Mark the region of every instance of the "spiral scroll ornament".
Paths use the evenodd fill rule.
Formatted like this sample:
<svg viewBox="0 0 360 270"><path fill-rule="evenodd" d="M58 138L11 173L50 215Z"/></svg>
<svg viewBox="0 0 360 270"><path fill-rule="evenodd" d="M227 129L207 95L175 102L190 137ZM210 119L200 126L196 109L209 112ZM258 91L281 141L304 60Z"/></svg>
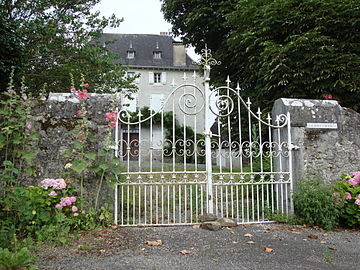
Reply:
<svg viewBox="0 0 360 270"><path fill-rule="evenodd" d="M187 115L194 115L198 114L203 110L204 104L198 100L198 97L193 93L185 93L181 95L179 99L179 107L182 112ZM203 94L200 90L199 92L202 99L203 100L204 98Z"/></svg>

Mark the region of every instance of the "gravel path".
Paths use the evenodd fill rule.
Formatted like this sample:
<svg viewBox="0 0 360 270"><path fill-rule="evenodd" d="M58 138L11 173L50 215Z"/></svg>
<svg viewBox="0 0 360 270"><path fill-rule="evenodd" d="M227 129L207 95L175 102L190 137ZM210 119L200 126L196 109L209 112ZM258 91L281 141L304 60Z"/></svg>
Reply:
<svg viewBox="0 0 360 270"><path fill-rule="evenodd" d="M360 259L360 231L347 231L327 232L301 226L291 226L275 224L264 224L260 225L241 225L232 229L225 228L219 231L214 232L188 226L180 227L122 228L113 229L113 233L101 232L95 237L109 246L105 247L90 241L89 246L77 246L69 248L50 249L37 250L39 260L37 264L40 269L130 269L183 270L187 269L206 270L219 269L223 270L282 269L350 269L359 269ZM162 245L154 246L147 245L145 241L155 241L161 240ZM85 247L90 249L84 251Z"/></svg>

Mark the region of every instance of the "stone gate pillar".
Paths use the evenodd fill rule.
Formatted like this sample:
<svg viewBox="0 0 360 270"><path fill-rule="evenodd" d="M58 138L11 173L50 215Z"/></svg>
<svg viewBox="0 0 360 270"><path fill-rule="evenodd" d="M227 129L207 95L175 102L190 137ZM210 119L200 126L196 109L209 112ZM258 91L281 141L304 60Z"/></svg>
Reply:
<svg viewBox="0 0 360 270"><path fill-rule="evenodd" d="M291 118L291 129L292 143L298 147L293 153L293 180L296 187L296 181L305 176L316 177L320 176L327 183L334 183L342 173L348 173L360 170L360 114L350 109L341 107L337 101L333 100L322 100L292 99L282 98L275 101L272 112L273 116L290 112ZM287 136L284 130L283 139Z"/></svg>

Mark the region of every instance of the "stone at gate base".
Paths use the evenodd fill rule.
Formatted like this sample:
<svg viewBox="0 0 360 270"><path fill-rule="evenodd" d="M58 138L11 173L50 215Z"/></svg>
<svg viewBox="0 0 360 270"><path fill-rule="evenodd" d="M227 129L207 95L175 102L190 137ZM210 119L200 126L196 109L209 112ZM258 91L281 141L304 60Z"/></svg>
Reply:
<svg viewBox="0 0 360 270"><path fill-rule="evenodd" d="M231 219L227 218L219 218L217 217L213 214L206 214L202 216L201 215L200 220L202 223L200 227L207 230L216 231L220 230L223 227L233 227L237 226L237 222Z"/></svg>

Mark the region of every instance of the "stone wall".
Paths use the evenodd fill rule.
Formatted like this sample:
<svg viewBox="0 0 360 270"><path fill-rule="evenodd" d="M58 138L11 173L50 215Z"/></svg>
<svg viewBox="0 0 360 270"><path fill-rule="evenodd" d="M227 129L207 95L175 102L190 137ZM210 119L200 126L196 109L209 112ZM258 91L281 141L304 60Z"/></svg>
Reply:
<svg viewBox="0 0 360 270"><path fill-rule="evenodd" d="M327 183L334 183L342 173L348 173L360 170L360 114L352 110L341 107L337 101L331 100L280 99L275 102L273 109L273 115L290 112L291 118L291 129L292 143L300 148L293 151L293 172L295 181L304 176L320 176ZM286 136L286 131L284 131L284 136Z"/></svg>
<svg viewBox="0 0 360 270"><path fill-rule="evenodd" d="M64 171L65 164L69 162L69 159L63 158L62 153L73 144L73 138L70 133L74 128L78 117L77 112L80 108L79 100L70 94L65 94L55 93L49 95L48 100L34 110L33 115L33 119L35 120L34 127L36 131L39 135L39 139L35 149L37 153L34 163L38 174L34 177L26 177L23 182L24 185L38 185L40 181L46 178L61 178ZM107 131L105 119L105 113L111 111L112 105L112 96L109 94L90 94L86 102L86 107L91 128L98 140L90 146L96 152L102 146L103 140ZM85 183L85 190L87 195L87 199L91 200L90 196L94 191L96 180L90 178L89 182ZM105 188L103 194L104 198L112 195L111 191Z"/></svg>

